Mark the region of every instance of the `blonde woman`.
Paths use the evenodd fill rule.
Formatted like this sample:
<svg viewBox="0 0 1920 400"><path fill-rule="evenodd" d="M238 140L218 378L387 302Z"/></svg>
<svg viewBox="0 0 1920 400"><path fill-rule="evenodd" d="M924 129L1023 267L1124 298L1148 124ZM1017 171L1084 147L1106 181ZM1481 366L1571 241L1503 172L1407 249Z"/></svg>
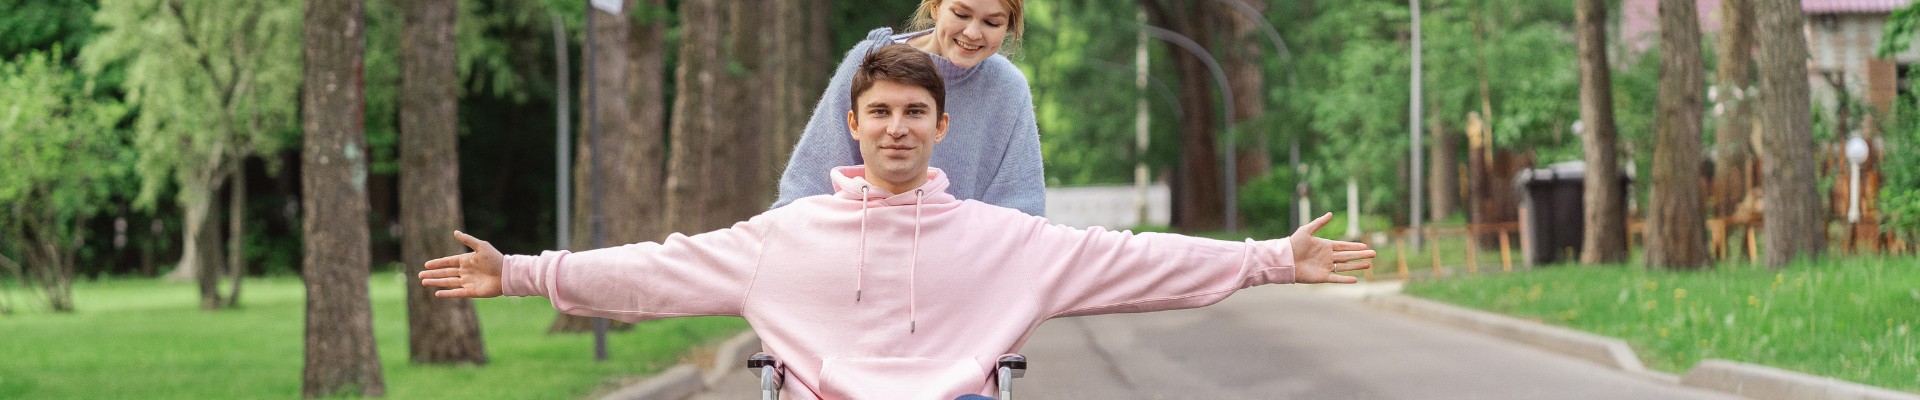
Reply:
<svg viewBox="0 0 1920 400"><path fill-rule="evenodd" d="M945 141L931 157L931 166L945 171L952 185L947 190L961 200L970 199L1019 210L1030 215L1045 216L1044 171L1030 88L1023 74L1000 52L1019 41L1024 25L1023 0L923 0L911 21L913 32L896 33L888 27L874 30L844 57L796 146L781 179L778 199L772 207L777 208L804 197L834 193L828 174L833 167L864 164L855 141L851 138L847 115L851 109L851 81L861 59L875 47L902 42L932 55L946 86L946 108L953 122Z"/></svg>

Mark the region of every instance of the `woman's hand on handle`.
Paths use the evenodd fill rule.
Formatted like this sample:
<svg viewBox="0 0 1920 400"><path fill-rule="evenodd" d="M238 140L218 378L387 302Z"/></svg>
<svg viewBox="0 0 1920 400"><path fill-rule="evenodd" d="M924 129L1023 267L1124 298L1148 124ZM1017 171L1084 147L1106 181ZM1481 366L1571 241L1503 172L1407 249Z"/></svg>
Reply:
<svg viewBox="0 0 1920 400"><path fill-rule="evenodd" d="M1375 257L1376 253L1363 243L1331 240L1315 237L1314 233L1328 223L1331 219L1330 213L1320 217L1297 229L1295 233L1288 238L1293 251L1296 283L1356 283L1359 278L1348 276L1338 275L1334 272L1341 272L1368 269L1371 265L1370 261L1364 261Z"/></svg>
<svg viewBox="0 0 1920 400"><path fill-rule="evenodd" d="M429 261L424 266L425 270L418 274L423 286L445 288L451 289L435 291L435 296L446 298L488 298L502 295L501 272L503 261L503 255L487 242L473 237L462 232L454 231L456 238L475 252L445 257Z"/></svg>

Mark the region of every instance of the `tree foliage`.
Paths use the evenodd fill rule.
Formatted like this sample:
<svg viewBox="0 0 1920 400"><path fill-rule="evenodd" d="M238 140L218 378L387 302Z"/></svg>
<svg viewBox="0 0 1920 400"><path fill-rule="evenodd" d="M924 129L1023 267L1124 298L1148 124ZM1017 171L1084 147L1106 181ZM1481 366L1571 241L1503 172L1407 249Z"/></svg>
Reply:
<svg viewBox="0 0 1920 400"><path fill-rule="evenodd" d="M1407 187L1404 164L1380 161L1407 159L1409 142L1407 121L1410 63L1411 12L1405 1L1369 0L1337 3L1278 4L1270 16L1299 13L1298 21L1277 21L1293 42L1302 86L1293 96L1276 87L1274 98L1286 99L1295 120L1283 123L1302 124L1310 168L1305 178L1315 187L1313 201L1317 204L1343 204L1345 179L1355 176L1362 187L1362 208L1366 213L1392 215L1397 222L1406 220ZM1571 3L1506 0L1440 0L1423 2L1423 102L1429 117L1449 126L1464 126L1468 112L1480 110L1478 58L1485 57L1496 147L1531 152L1542 163L1580 159L1580 143L1567 129L1578 117L1577 89ZM1485 38L1477 45L1474 39L1475 10L1481 13Z"/></svg>
<svg viewBox="0 0 1920 400"><path fill-rule="evenodd" d="M63 48L76 48L83 44L94 30L89 18L97 8L96 0L14 0L0 3L0 58L7 58L32 51L48 51L58 44ZM75 55L68 52L52 52L62 57L70 57Z"/></svg>
<svg viewBox="0 0 1920 400"><path fill-rule="evenodd" d="M104 31L81 52L87 73L96 74L110 67L125 68L125 102L136 111L133 146L138 155L133 169L142 182L134 203L137 207L152 210L160 193L172 185L186 214L183 244L186 251L172 278L200 277L204 305L219 308L219 295L211 282L217 275L197 273L223 264L214 228L216 195L226 181L237 175L246 156L276 152L297 137L297 98L301 76L300 55L301 9L298 1L186 0L133 0L108 2L93 18Z"/></svg>
<svg viewBox="0 0 1920 400"><path fill-rule="evenodd" d="M1177 128L1173 111L1179 107L1170 93L1163 96L1150 87L1145 94L1135 89L1136 8L1133 2L1124 0L1070 0L1027 3L1028 27L1019 53L1013 56L1017 65L1028 75L1035 103L1036 121L1042 133L1042 150L1049 184L1125 183L1133 180L1133 165L1145 156L1152 170L1168 169L1177 159ZM1148 155L1135 151L1136 98L1148 95L1154 136ZM1149 38L1149 47L1157 56L1149 62L1155 85L1173 81L1171 63L1159 41ZM1218 114L1204 117L1218 119Z"/></svg>
<svg viewBox="0 0 1920 400"><path fill-rule="evenodd" d="M126 175L130 151L124 144L124 133L117 128L127 109L116 101L94 97L93 84L61 63L63 51L56 44L50 52L35 51L0 64L0 172L0 204L8 205L0 211L0 236L22 239L0 242L0 264L17 279L23 271L46 291L51 309L70 312L73 306L69 288L78 246L87 234L86 220L106 207L118 178ZM0 312L10 312L11 305L0 304Z"/></svg>
<svg viewBox="0 0 1920 400"><path fill-rule="evenodd" d="M127 104L137 110L134 147L140 152L136 172L144 179L137 203L150 207L168 180L211 179L213 171L230 167L237 156L283 148L297 133L297 96L300 79L299 50L300 6L294 1L184 0L135 0L109 2L94 18L107 30L81 53L88 72L96 72L113 64L125 63ZM183 201L189 203L202 193L181 193Z"/></svg>
<svg viewBox="0 0 1920 400"><path fill-rule="evenodd" d="M1908 240L1920 239L1920 211L1920 151L1914 150L1920 147L1920 98L1910 93L1920 93L1910 89L1908 94L1899 99L1894 123L1890 124L1883 138L1880 167L1884 177L1880 201L1888 227L1906 234ZM1888 17L1878 53L1882 57L1906 51L1915 36L1920 35L1920 2L1895 11ZM1920 83L1914 83L1912 88L1920 91Z"/></svg>

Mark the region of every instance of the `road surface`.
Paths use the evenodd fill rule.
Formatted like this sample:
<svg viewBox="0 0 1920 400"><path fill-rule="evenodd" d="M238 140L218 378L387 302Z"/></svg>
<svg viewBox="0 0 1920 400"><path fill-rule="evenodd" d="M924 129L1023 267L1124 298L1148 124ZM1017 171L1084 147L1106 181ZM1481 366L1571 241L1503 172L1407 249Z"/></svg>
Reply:
<svg viewBox="0 0 1920 400"><path fill-rule="evenodd" d="M1015 398L1034 399L1741 399L1729 394L1656 382L1582 360L1381 310L1362 304L1354 287L1272 285L1245 290L1214 306L1192 310L1055 319L1044 324L1020 352L1031 360L1027 377L1015 380ZM702 400L757 399L757 380L741 368L708 392L694 398Z"/></svg>

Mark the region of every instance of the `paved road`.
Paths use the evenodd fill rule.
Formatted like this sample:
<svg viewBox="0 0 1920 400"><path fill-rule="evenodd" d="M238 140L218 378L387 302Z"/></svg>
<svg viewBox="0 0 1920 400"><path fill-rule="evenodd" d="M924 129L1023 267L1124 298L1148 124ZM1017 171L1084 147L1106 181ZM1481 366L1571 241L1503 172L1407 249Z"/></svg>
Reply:
<svg viewBox="0 0 1920 400"><path fill-rule="evenodd" d="M1523 345L1381 311L1360 303L1351 287L1267 286L1243 291L1214 306L1195 310L1055 319L1043 325L1022 351L1032 362L1027 378L1015 380L1015 396L1025 399L1739 399L1727 394L1654 382L1587 362ZM757 381L743 371L725 379L716 390L696 399L757 399Z"/></svg>

